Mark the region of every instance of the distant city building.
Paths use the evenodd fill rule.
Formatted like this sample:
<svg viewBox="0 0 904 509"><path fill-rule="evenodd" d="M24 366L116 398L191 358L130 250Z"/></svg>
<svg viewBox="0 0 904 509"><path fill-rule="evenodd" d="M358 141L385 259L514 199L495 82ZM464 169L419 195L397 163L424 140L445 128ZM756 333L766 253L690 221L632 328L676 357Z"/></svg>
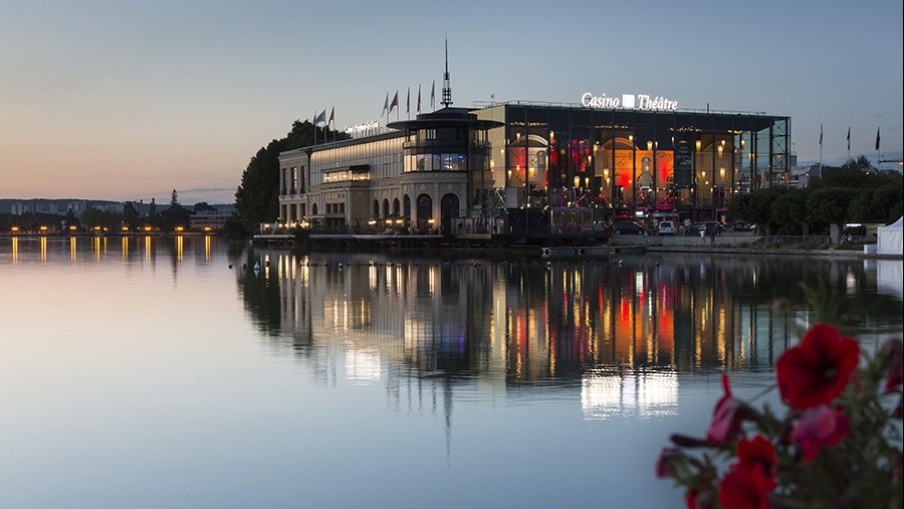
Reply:
<svg viewBox="0 0 904 509"><path fill-rule="evenodd" d="M225 211L209 210L193 214L189 217L190 225L190 229L194 231L217 231L223 229L228 219L231 215L231 211Z"/></svg>
<svg viewBox="0 0 904 509"><path fill-rule="evenodd" d="M70 201L67 205L67 213L71 213L78 217L86 210L88 209L87 201L83 200L79 200L75 201Z"/></svg>
<svg viewBox="0 0 904 509"><path fill-rule="evenodd" d="M119 202L107 203L101 203L93 202L89 208L94 208L104 212L119 213L123 213L123 203Z"/></svg>
<svg viewBox="0 0 904 509"><path fill-rule="evenodd" d="M797 166L797 165L791 167L790 172L789 186L799 188L807 188L812 179L821 176L821 165L817 163L808 165Z"/></svg>
<svg viewBox="0 0 904 509"><path fill-rule="evenodd" d="M24 202L15 202L11 204L11 215L21 215L29 213L34 213L34 203Z"/></svg>

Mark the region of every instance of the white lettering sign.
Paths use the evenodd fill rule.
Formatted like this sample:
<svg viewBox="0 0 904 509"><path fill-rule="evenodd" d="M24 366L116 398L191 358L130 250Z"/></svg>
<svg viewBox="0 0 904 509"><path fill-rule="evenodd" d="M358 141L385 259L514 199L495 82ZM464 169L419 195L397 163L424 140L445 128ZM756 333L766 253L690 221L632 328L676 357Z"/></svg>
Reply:
<svg viewBox="0 0 904 509"><path fill-rule="evenodd" d="M344 132L354 138L368 136L379 133L381 127L378 121L368 122L345 127Z"/></svg>
<svg viewBox="0 0 904 509"><path fill-rule="evenodd" d="M595 96L591 93L587 92L581 96L581 102L582 106L591 108L610 109L620 108L627 109L635 109L651 111L673 111L678 109L678 101L674 101L660 96L653 97L643 94L624 94L621 99L614 97L607 97L605 93L600 96Z"/></svg>

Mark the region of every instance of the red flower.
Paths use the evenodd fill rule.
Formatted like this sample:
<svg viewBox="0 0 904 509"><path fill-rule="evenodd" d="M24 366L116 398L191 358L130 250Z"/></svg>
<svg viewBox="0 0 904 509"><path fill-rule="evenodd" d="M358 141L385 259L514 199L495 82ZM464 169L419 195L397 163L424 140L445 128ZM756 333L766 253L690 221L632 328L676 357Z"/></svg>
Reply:
<svg viewBox="0 0 904 509"><path fill-rule="evenodd" d="M830 402L841 393L855 371L859 361L859 345L853 338L841 337L837 329L823 324L817 324L807 332L800 344L785 351L776 362L776 369L779 389L782 399L794 409L805 409Z"/></svg>
<svg viewBox="0 0 904 509"><path fill-rule="evenodd" d="M714 444L720 445L732 439L738 434L743 420L749 416L752 410L747 404L733 396L731 392L729 378L727 374L722 374L722 382L725 393L721 399L717 402L710 427L707 433L707 439Z"/></svg>
<svg viewBox="0 0 904 509"><path fill-rule="evenodd" d="M685 502L687 509L713 509L714 495L711 491L700 492L698 489L692 488L685 494Z"/></svg>
<svg viewBox="0 0 904 509"><path fill-rule="evenodd" d="M699 493L697 489L690 489L686 494L685 498L685 502L687 509L699 509L698 505L696 500Z"/></svg>
<svg viewBox="0 0 904 509"><path fill-rule="evenodd" d="M740 464L735 464L720 482L718 500L724 509L769 509L769 503L768 494L774 490L777 485L775 481L771 478L760 468L747 468Z"/></svg>
<svg viewBox="0 0 904 509"><path fill-rule="evenodd" d="M768 478L773 479L777 473L778 469L776 454L773 444L767 439L761 435L758 435L751 440L741 439L737 446L737 455L741 467L748 469L761 468Z"/></svg>
<svg viewBox="0 0 904 509"><path fill-rule="evenodd" d="M679 449L673 448L664 448L657 460L654 466L654 470L657 478L663 479L675 476L675 467L674 463L684 457L684 455Z"/></svg>
<svg viewBox="0 0 904 509"><path fill-rule="evenodd" d="M840 410L823 405L804 411L792 430L790 436L791 440L797 442L803 450L803 464L815 459L823 447L830 447L838 445L850 430L850 423Z"/></svg>

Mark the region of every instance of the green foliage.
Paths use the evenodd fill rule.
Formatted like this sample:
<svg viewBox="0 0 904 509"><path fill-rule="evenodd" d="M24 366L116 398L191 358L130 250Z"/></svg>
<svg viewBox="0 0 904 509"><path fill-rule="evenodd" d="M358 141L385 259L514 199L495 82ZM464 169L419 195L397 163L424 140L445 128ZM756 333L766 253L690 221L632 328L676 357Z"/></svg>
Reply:
<svg viewBox="0 0 904 509"><path fill-rule="evenodd" d="M189 229L191 210L181 206L176 201L176 204L171 206L161 213L162 219L162 228L166 231L173 231L178 228Z"/></svg>
<svg viewBox="0 0 904 509"><path fill-rule="evenodd" d="M61 219L59 215L44 213L25 213L20 215L6 214L0 214L0 232L8 232L14 227L18 227L20 232L34 232L39 230L41 226L56 227L62 227Z"/></svg>
<svg viewBox="0 0 904 509"><path fill-rule="evenodd" d="M834 188L842 187L851 188L860 188L867 185L871 178L869 162L862 155L860 160L853 160L840 167L835 167L827 166L822 169L822 176L812 180L809 186L811 189ZM866 166L862 166L865 160Z"/></svg>
<svg viewBox="0 0 904 509"><path fill-rule="evenodd" d="M767 235L772 233L779 222L772 215L772 203L788 192L787 188L779 186L762 189L749 194L749 201L743 218L747 221L757 224L765 229Z"/></svg>
<svg viewBox="0 0 904 509"><path fill-rule="evenodd" d="M265 147L260 148L250 161L242 176L241 182L235 194L237 210L243 222L246 230L254 231L260 223L274 222L278 216L278 198L280 190L278 157L281 152L313 145L315 140L315 130L318 143L333 137L337 140L347 139L348 135L325 128L315 127L308 121L302 122L295 120L290 131L283 139L274 139Z"/></svg>
<svg viewBox="0 0 904 509"><path fill-rule="evenodd" d="M124 203L123 208L123 212L124 220L127 226L131 229L137 228L137 221L140 214L133 202L129 201Z"/></svg>
<svg viewBox="0 0 904 509"><path fill-rule="evenodd" d="M217 209L206 202L202 201L203 202L198 202L194 205L193 209L195 213L198 213L208 211L216 211Z"/></svg>
<svg viewBox="0 0 904 509"><path fill-rule="evenodd" d="M124 223L125 218L122 213L103 211L92 207L84 211L80 217L80 221L84 228L91 229L98 227L112 231L116 231L120 230Z"/></svg>
<svg viewBox="0 0 904 509"><path fill-rule="evenodd" d="M851 188L839 187L830 187L826 188L820 188L811 192L807 199L807 209L813 216L823 221L831 223L844 223L848 218L848 209L853 199L856 195L857 191Z"/></svg>
<svg viewBox="0 0 904 509"><path fill-rule="evenodd" d="M814 231L821 231L829 224L842 224L849 221L864 222L890 223L901 217L904 206L904 178L899 171L882 171L872 168L867 157L861 156L840 167L824 167L822 177L814 178L807 189L792 189L777 187L760 189L747 194L737 196L730 202L728 211L730 218L755 223L764 228L767 234L799 234L808 235Z"/></svg>
<svg viewBox="0 0 904 509"><path fill-rule="evenodd" d="M239 212L234 212L226 221L224 225L223 234L229 239L235 241L240 241L246 239L250 234L249 230L246 228L244 223L238 213Z"/></svg>
<svg viewBox="0 0 904 509"><path fill-rule="evenodd" d="M811 219L807 206L808 191L805 189L789 189L772 201L770 211L770 216L773 222L780 226L777 233L782 234L798 234L802 232L805 235L809 233L809 224Z"/></svg>

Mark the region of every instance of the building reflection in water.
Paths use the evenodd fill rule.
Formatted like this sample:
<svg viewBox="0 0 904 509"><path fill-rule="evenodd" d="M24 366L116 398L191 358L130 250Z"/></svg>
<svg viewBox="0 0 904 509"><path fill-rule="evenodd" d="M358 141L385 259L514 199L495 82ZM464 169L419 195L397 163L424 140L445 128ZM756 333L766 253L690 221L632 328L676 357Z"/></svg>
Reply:
<svg viewBox="0 0 904 509"><path fill-rule="evenodd" d="M614 409L641 415L675 411L679 373L701 371L770 371L775 358L817 317L807 304L799 283L822 281L844 294L861 289L870 277L862 262L824 262L682 256L564 261L525 260L492 263L482 260L395 259L382 255L295 255L279 251L248 252L247 264L261 263L262 271L255 276L250 270L240 277L246 300L258 323L275 337L289 338L300 355L330 345L346 351L345 370L354 380L375 380L383 374L405 372L403 376L476 380L503 389L524 385L580 386L585 413L594 419ZM856 302L853 310L862 320L890 305L887 297L871 294Z"/></svg>

